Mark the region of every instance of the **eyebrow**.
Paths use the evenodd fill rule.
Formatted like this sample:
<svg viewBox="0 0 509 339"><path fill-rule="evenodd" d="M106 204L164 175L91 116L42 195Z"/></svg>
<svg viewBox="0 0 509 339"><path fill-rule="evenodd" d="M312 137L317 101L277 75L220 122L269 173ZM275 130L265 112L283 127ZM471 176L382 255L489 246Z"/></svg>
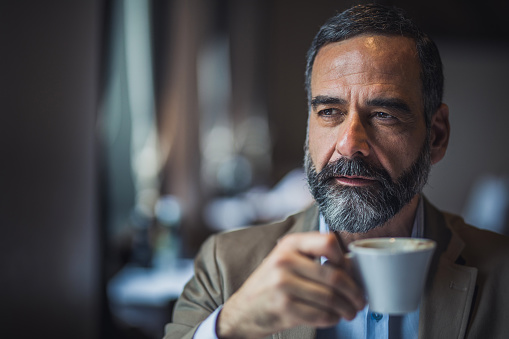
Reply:
<svg viewBox="0 0 509 339"><path fill-rule="evenodd" d="M411 110L408 104L403 100L396 98L375 98L369 100L366 102L367 106L378 107L391 108L407 114L411 113ZM311 102L311 106L315 109L321 105L347 105L347 100L341 98L328 96L315 96Z"/></svg>
<svg viewBox="0 0 509 339"><path fill-rule="evenodd" d="M311 106L315 109L320 105L344 105L348 102L344 99L338 98L337 97L323 96L318 96L313 98L311 102Z"/></svg>
<svg viewBox="0 0 509 339"><path fill-rule="evenodd" d="M411 109L410 108L406 102L400 99L394 98L376 98L367 101L367 105L370 106L389 108L395 109L403 113L411 113Z"/></svg>

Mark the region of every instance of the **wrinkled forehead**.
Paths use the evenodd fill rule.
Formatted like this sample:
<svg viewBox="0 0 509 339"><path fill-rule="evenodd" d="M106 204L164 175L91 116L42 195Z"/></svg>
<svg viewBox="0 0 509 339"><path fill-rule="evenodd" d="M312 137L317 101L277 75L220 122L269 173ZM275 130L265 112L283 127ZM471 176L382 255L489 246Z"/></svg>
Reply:
<svg viewBox="0 0 509 339"><path fill-rule="evenodd" d="M420 69L420 65L415 44L412 39L404 37L363 35L342 41L327 44L320 49L314 61L311 83L317 81L317 79L324 80L362 73L383 74L393 76L419 80Z"/></svg>
<svg viewBox="0 0 509 339"><path fill-rule="evenodd" d="M364 35L338 42L327 44L320 49L315 59L311 79L311 97L318 95L330 95L322 92L326 90L330 92L340 91L358 86L378 85L388 90L405 93L410 90L414 93L407 93L418 100L422 100L422 84L420 74L420 64L414 41L410 38L395 36Z"/></svg>

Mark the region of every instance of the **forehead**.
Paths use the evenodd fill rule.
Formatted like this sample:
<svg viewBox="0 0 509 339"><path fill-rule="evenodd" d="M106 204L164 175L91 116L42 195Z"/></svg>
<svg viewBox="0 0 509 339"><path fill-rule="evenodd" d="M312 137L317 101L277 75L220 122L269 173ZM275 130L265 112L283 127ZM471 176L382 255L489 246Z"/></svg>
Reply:
<svg viewBox="0 0 509 339"><path fill-rule="evenodd" d="M322 47L315 58L311 80L311 87L312 95L315 96L317 90L330 89L347 86L379 85L396 91L411 87L420 89L420 65L414 41L410 38L398 36L363 35L342 41L328 44Z"/></svg>

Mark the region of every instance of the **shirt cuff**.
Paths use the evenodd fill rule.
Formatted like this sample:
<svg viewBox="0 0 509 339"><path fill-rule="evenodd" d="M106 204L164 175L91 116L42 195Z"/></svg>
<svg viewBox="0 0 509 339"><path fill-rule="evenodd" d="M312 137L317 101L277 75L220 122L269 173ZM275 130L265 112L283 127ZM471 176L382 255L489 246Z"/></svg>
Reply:
<svg viewBox="0 0 509 339"><path fill-rule="evenodd" d="M222 305L208 316L198 327L193 336L193 339L218 339L217 335L216 326L218 317L222 309Z"/></svg>

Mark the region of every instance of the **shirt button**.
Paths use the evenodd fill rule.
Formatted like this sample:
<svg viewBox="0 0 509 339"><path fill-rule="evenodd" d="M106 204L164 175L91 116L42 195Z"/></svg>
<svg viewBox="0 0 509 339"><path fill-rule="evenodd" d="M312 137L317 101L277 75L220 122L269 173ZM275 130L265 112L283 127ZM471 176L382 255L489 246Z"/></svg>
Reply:
<svg viewBox="0 0 509 339"><path fill-rule="evenodd" d="M383 314L372 312L371 315L372 319L376 321L377 322L378 322L383 318Z"/></svg>

